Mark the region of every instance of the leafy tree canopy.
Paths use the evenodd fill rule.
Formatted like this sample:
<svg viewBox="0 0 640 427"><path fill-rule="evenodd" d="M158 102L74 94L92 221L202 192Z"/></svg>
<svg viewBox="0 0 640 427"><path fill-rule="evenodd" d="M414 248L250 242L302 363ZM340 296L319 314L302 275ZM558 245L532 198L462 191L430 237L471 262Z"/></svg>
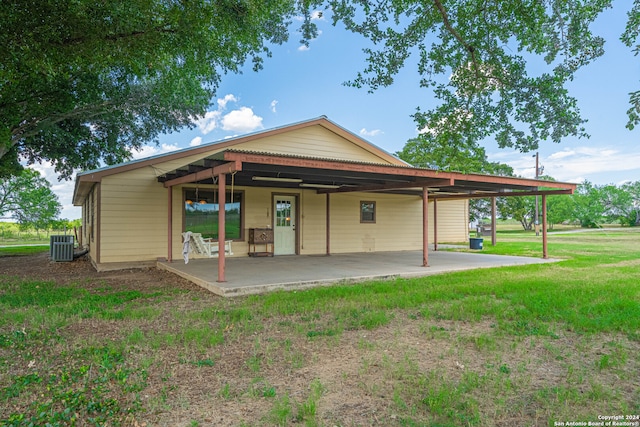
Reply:
<svg viewBox="0 0 640 427"><path fill-rule="evenodd" d="M504 176L514 176L513 168L506 164L497 162L490 162L483 147L478 146L461 149L447 144L441 139L433 139L423 133L416 138L409 140L402 151L396 153L397 156L415 166L448 171L456 171L466 173L483 173ZM490 199L469 199L469 221L480 221L491 216L491 206Z"/></svg>
<svg viewBox="0 0 640 427"><path fill-rule="evenodd" d="M628 21L624 32L621 39L626 45L632 48L635 55L640 54L640 45L637 41L640 35L640 1L635 0L632 8L628 14ZM640 123L640 91L635 91L630 94L630 102L631 106L627 112L629 119L627 124L627 128L632 129Z"/></svg>
<svg viewBox="0 0 640 427"><path fill-rule="evenodd" d="M577 70L602 55L604 41L589 29L598 15L613 4L611 0L556 0L538 1L434 0L430 2L399 0L230 0L208 1L116 0L105 2L90 0L6 0L0 10L0 176L15 173L20 167L18 159L54 161L57 171L67 178L75 168L91 168L128 159L130 150L157 139L157 135L192 125L195 118L205 113L223 73L236 72L250 58L257 70L269 52L265 46L287 40L290 18L296 14L306 18L301 28L303 41L316 35L308 11L323 4L332 10L334 20L374 42L365 69L349 84L374 90L390 84L412 54L416 55L422 86L432 90L438 106L414 114L420 128L425 130L424 142L434 142L462 153L476 150L478 141L493 136L501 147L514 147L524 151L535 149L542 140L559 141L567 135L585 136L584 121L566 87ZM640 31L640 1L636 1L623 36L624 43L634 48ZM640 121L640 93L631 94L630 128Z"/></svg>
<svg viewBox="0 0 640 427"><path fill-rule="evenodd" d="M556 0L538 1L434 0L430 2L398 0L329 0L334 13L334 24L341 20L349 30L362 35L374 43L374 47L365 49L368 59L366 68L347 84L357 87L367 87L371 91L390 85L412 55L416 57L422 87L431 89L438 106L424 111L419 108L415 114L417 125L426 132L420 142L438 145L453 155L474 150L481 139L493 136L500 147L513 147L524 152L537 149L539 141L550 140L558 143L564 136L586 136L576 101L565 87L578 70L603 54L604 40L591 31L590 26L599 14L613 4L608 0ZM631 47L640 33L640 2L635 2L623 40ZM640 93L634 95L630 118L634 122L640 121Z"/></svg>
<svg viewBox="0 0 640 427"><path fill-rule="evenodd" d="M479 146L462 148L447 144L441 139L431 139L429 135L422 134L417 137L409 140L400 152L396 152L397 156L415 166L427 168L468 173L483 173L504 176L513 176L513 168L506 164L497 162L490 162L487 157L485 149Z"/></svg>
<svg viewBox="0 0 640 427"><path fill-rule="evenodd" d="M52 190L48 181L37 172L31 169L25 168L17 175L7 178L0 178L0 218L6 217L14 219L22 226L31 226L37 229L45 229L60 214L61 206L56 195Z"/></svg>
<svg viewBox="0 0 640 427"><path fill-rule="evenodd" d="M225 72L236 72L249 57L257 70L269 52L264 46L269 43L281 43L287 39L288 20L298 6L292 0L229 0L207 1L129 0L97 1L93 0L6 0L0 10L0 172L6 176L20 169L18 161L21 157L31 163L42 160L52 160L58 172L67 177L77 168L95 168L103 161L110 164L127 159L131 150L156 139L157 135L191 125L195 118L205 113L221 77ZM307 36L312 29L308 14L303 30Z"/></svg>

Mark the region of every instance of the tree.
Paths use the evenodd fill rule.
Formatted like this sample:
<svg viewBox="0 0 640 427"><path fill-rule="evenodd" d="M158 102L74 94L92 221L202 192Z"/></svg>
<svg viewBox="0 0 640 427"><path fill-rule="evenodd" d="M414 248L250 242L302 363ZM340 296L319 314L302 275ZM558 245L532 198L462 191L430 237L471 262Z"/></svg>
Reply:
<svg viewBox="0 0 640 427"><path fill-rule="evenodd" d="M632 226L640 226L640 181L626 183L622 185L622 190L626 192L630 195L630 204L626 208L625 212L626 224Z"/></svg>
<svg viewBox="0 0 640 427"><path fill-rule="evenodd" d="M482 139L493 136L501 147L513 147L525 151L537 148L540 141L548 139L557 142L567 135L586 135L576 102L565 87L576 71L603 54L603 41L588 28L598 15L612 4L611 0L550 0L546 2L463 0L436 0L429 2L390 0L375 2L367 0L230 0L208 1L122 0L107 1L6 0L0 9L0 177L20 170L19 160L52 160L61 176L69 177L74 168L91 168L128 159L132 148L157 139L157 135L193 125L194 119L205 113L223 74L237 71L250 58L257 70L269 53L265 45L287 41L290 19L295 13L305 17L301 29L303 42L315 37L316 29L310 18L310 8L324 4L333 11L333 19L372 41L376 47L366 49L369 65L349 84L373 90L390 85L411 54L416 54L422 87L431 89L439 105L414 114L420 129L431 132L427 139L458 153L473 152ZM640 6L634 5L623 40L632 47L640 31ZM640 120L640 92L631 95L630 128Z"/></svg>
<svg viewBox="0 0 640 427"><path fill-rule="evenodd" d="M578 186L576 191L572 197L574 204L573 219L580 222L581 227L587 227L592 228L599 227L603 221L606 209L603 203L600 190L590 182L586 180Z"/></svg>
<svg viewBox="0 0 640 427"><path fill-rule="evenodd" d="M559 224L574 219L574 203L573 196L559 195L552 195L547 197L547 219L550 229L556 224Z"/></svg>
<svg viewBox="0 0 640 427"><path fill-rule="evenodd" d="M605 208L605 216L609 222L618 222L622 225L633 226L640 225L640 181L633 183L626 183L620 186L608 185L598 187L599 194L602 202Z"/></svg>
<svg viewBox="0 0 640 427"><path fill-rule="evenodd" d="M430 89L439 105L424 111L419 108L414 116L419 128L429 133L422 143L435 143L453 153L473 152L484 138L494 137L500 147L513 147L525 152L536 149L540 141L549 140L559 142L565 136L586 136L576 102L565 87L576 71L602 55L604 40L591 32L590 26L599 14L613 3L606 0L552 0L544 2L465 0L435 0L431 2L391 0L383 2L371 2L367 0L330 0L329 4L334 12L334 24L340 21L351 31L362 35L374 43L374 47L365 49L368 59L366 68L347 84L357 87L367 87L371 91L393 84L395 77L412 55L416 55L421 87ZM635 40L640 21L637 4L627 33L629 41Z"/></svg>
<svg viewBox="0 0 640 427"><path fill-rule="evenodd" d="M8 217L14 219L23 227L34 227L36 231L48 228L51 223L59 214L61 210L61 206L55 193L51 190L49 182L36 171L26 168L19 175L8 178L0 179L0 217Z"/></svg>
<svg viewBox="0 0 640 427"><path fill-rule="evenodd" d="M401 151L396 153L396 155L414 166L449 171L456 171L466 173L482 173L503 176L513 176L513 168L506 164L495 162L489 162L484 148L478 146L460 151L446 144L441 144L442 140L431 140L429 133L422 133L417 137L408 141ZM469 220L473 222L482 220L491 216L491 206L490 199L469 199Z"/></svg>
<svg viewBox="0 0 640 427"><path fill-rule="evenodd" d="M521 197L503 197L497 198L497 208L502 220L510 219L514 219L520 222L524 230L531 230L535 219L535 198L532 196L525 196Z"/></svg>
<svg viewBox="0 0 640 427"><path fill-rule="evenodd" d="M621 40L628 46L632 48L635 55L637 56L640 52L640 44L637 44L638 37L640 36L640 1L635 0L632 8L628 15L629 18L626 26L625 31L622 35ZM640 121L640 91L635 91L629 94L631 106L627 112L629 119L626 127L632 130Z"/></svg>
<svg viewBox="0 0 640 427"><path fill-rule="evenodd" d="M2 63L0 67L0 174L5 177L21 169L17 159L24 158L30 163L50 159L62 176L69 177L75 168L91 168L99 166L101 161L112 164L129 158L131 149L156 139L157 135L193 125L194 119L204 114L223 73L237 72L247 58L251 58L256 70L262 67L263 57L270 54L264 46L268 43L281 43L287 39L289 19L295 11L296 3L290 0L231 0L209 1L121 0L106 1L80 0L71 2L58 0L6 0L0 9L0 40ZM313 36L314 28L307 13L302 29L305 40ZM304 2L300 2L301 11L305 13Z"/></svg>

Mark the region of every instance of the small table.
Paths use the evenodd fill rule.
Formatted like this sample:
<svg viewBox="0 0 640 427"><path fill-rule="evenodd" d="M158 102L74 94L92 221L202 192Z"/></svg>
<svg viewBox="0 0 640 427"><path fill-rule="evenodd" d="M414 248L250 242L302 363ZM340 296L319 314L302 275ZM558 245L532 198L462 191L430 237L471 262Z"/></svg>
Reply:
<svg viewBox="0 0 640 427"><path fill-rule="evenodd" d="M249 250L248 255L253 257L262 256L274 256L274 236L273 229L269 228L249 228L249 237L248 241L249 245ZM265 251L256 251L256 245L265 245Z"/></svg>

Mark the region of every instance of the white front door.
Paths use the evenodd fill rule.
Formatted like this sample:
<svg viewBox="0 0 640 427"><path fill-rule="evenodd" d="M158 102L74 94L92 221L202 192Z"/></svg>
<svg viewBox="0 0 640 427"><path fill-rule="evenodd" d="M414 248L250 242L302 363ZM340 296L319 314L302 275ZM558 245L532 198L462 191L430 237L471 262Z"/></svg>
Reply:
<svg viewBox="0 0 640 427"><path fill-rule="evenodd" d="M274 198L275 213L274 218L275 222L274 235L274 255L291 255L296 253L296 200L295 196L280 196L276 195Z"/></svg>

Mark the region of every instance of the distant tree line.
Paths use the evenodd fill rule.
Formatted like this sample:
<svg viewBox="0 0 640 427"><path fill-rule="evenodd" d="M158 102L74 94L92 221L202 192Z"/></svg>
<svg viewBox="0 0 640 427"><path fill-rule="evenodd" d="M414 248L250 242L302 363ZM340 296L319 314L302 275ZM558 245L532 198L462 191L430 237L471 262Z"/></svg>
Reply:
<svg viewBox="0 0 640 427"><path fill-rule="evenodd" d="M71 220L63 219L53 220L45 229L36 229L31 225L12 222L0 222L0 241L6 242L11 241L20 241L41 240L48 241L49 236L53 234L61 234L65 233L70 235L74 235L74 227L79 227L81 223L81 219Z"/></svg>
<svg viewBox="0 0 640 427"><path fill-rule="evenodd" d="M603 224L617 223L623 226L640 226L640 181L626 183L619 185L595 185L588 181L579 184L576 192L572 195L552 195L547 197L547 221L551 229L556 224L569 223L591 228L599 227ZM531 230L535 223L535 197L530 195L525 197L510 197L497 199L497 214L502 219L514 219L520 222L524 230ZM489 200L471 201L471 221L486 221L490 216L490 205ZM542 217L542 205L539 197L539 224ZM547 181L552 179L546 176Z"/></svg>
<svg viewBox="0 0 640 427"><path fill-rule="evenodd" d="M640 181L626 183L619 185L594 185L587 180L579 185L574 195L555 195L547 197L547 222L551 228L554 224L574 223L583 227L596 227L604 223L619 223L626 226L640 226ZM515 176L513 168L506 164L489 161L484 148L478 147L464 151L456 151L445 145L425 144L424 134L409 140L402 150L396 153L397 156L415 166L432 169L470 173L480 173L501 176ZM504 197L496 199L497 215L503 219L514 219L520 222L525 230L531 230L535 223L535 196L524 196L522 197ZM470 199L470 221L477 222L487 221L491 216L491 199ZM544 189L544 181L556 181L551 176L540 176L540 187ZM542 206L539 198L539 223L541 223Z"/></svg>

